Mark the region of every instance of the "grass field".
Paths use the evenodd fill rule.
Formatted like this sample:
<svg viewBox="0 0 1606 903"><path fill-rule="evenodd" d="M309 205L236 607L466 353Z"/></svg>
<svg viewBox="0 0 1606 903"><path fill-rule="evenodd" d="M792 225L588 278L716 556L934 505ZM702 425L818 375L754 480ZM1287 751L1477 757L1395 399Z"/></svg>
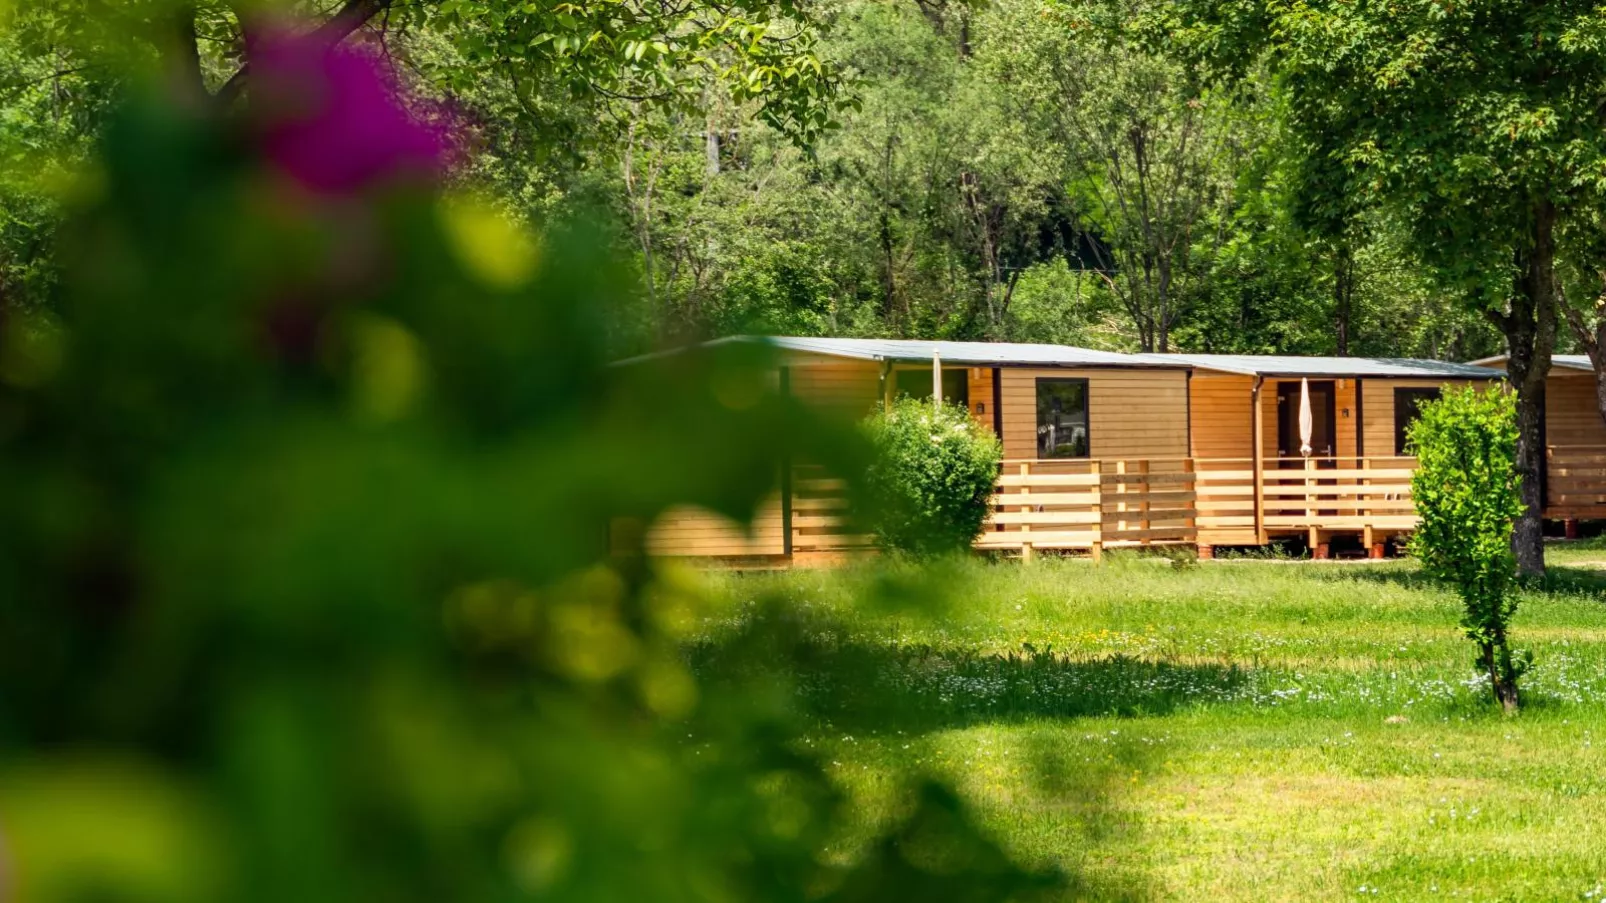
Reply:
<svg viewBox="0 0 1606 903"><path fill-rule="evenodd" d="M1525 593L1516 624L1517 643L1536 652L1535 669L1524 678L1525 710L1516 718L1501 717L1471 668L1472 650L1457 628L1458 604L1407 563L1217 562L1182 568L1162 559L1112 556L1100 567L1084 561L952 565L932 575L864 570L709 577L729 607L708 635L739 626L763 596L785 595L805 611L813 652L797 684L816 722L810 743L827 752L866 833L898 811L903 774L925 771L943 776L959 788L991 835L1024 865L1064 869L1102 898L1230 900L1371 899L1597 900L1606 895L1606 546L1553 547L1548 585ZM892 597L870 608L858 599ZM836 851L853 856L851 836Z"/></svg>

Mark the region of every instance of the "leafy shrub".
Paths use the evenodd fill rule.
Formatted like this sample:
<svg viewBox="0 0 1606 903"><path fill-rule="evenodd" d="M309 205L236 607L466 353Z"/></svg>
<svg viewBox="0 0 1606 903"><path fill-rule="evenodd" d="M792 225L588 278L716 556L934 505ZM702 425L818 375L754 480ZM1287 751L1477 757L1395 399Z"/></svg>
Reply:
<svg viewBox="0 0 1606 903"><path fill-rule="evenodd" d="M982 530L996 481L1003 448L991 431L976 426L964 408L905 398L865 421L865 431L876 453L867 477L866 484L870 526L882 550L928 555L967 549Z"/></svg>
<svg viewBox="0 0 1606 903"><path fill-rule="evenodd" d="M1511 543L1514 523L1522 511L1515 460L1517 436L1514 396L1498 387L1482 391L1468 389L1446 393L1442 400L1423 406L1419 420L1409 429L1409 441L1420 463L1411 483L1421 523L1411 542L1411 550L1432 576L1454 586L1464 605L1462 626L1478 648L1475 666L1489 676L1494 696L1508 712L1518 706L1517 679L1532 660L1527 652L1514 653L1509 644L1509 625L1518 605L1515 597L1516 565Z"/></svg>

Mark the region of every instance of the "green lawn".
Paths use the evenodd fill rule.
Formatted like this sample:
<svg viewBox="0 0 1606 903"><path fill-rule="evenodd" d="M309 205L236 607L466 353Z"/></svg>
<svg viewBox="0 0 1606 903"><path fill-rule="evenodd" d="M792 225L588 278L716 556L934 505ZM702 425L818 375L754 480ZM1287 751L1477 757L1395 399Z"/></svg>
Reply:
<svg viewBox="0 0 1606 903"><path fill-rule="evenodd" d="M851 570L708 577L731 608L709 635L742 624L747 601L782 593L807 610L813 653L797 684L817 724L810 742L827 752L867 831L895 813L906 773L931 770L957 785L991 834L1023 864L1064 868L1106 898L1229 900L1334 899L1600 899L1606 884L1606 546L1553 547L1550 586L1525 595L1516 625L1518 645L1533 648L1538 661L1524 682L1525 712L1502 718L1471 670L1472 646L1458 634L1458 605L1406 563L1218 562L1179 568L1161 559L1112 556L1100 567L1083 561L957 565L930 576ZM941 586L949 602L927 615L894 603L868 610L856 600L887 595L910 602L935 598ZM848 837L836 852L852 857L856 839Z"/></svg>

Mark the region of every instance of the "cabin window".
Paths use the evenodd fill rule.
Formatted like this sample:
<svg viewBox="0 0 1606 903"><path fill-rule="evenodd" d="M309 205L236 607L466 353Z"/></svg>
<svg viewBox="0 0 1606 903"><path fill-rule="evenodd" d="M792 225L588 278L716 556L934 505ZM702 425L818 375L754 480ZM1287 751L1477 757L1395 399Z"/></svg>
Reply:
<svg viewBox="0 0 1606 903"><path fill-rule="evenodd" d="M901 369L894 372L894 390L897 397L906 396L921 400L930 400L932 392L932 374L930 367L923 369ZM945 402L969 408L969 388L968 369L951 369L945 368L942 373L943 396Z"/></svg>
<svg viewBox="0 0 1606 903"><path fill-rule="evenodd" d="M1429 402L1440 400L1441 388L1396 388L1394 400L1395 426L1395 454L1402 456L1407 456L1408 428L1419 418L1421 406Z"/></svg>
<svg viewBox="0 0 1606 903"><path fill-rule="evenodd" d="M1090 455L1088 404L1088 380L1068 378L1041 378L1036 381L1037 447L1038 458L1084 458Z"/></svg>

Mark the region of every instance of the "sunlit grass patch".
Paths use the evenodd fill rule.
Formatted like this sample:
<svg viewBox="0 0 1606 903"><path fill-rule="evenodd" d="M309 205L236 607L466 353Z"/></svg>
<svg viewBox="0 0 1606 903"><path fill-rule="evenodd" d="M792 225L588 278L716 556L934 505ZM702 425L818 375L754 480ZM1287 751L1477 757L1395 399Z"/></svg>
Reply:
<svg viewBox="0 0 1606 903"><path fill-rule="evenodd" d="M697 668L719 669L718 636L758 615L763 597L779 592L802 607L808 653L792 690L819 725L809 742L832 752L833 772L852 798L863 837L899 811L902 773L932 773L948 779L981 814L982 822L1023 864L1066 869L1086 882L1067 899L1580 899L1606 877L1606 582L1599 571L1568 563L1597 552L1567 549L1545 584L1526 589L1516 623L1516 644L1534 648L1537 665L1524 679L1527 708L1513 720L1494 709L1458 626L1459 605L1406 562L1316 567L1250 561L1176 568L1165 562L1118 555L1101 567L1082 561L948 564L936 578L894 568L709 578L730 614L691 653ZM864 611L855 601L868 583L901 585L907 605ZM926 614L916 602L942 588L949 598ZM845 860L857 854L852 836L834 849Z"/></svg>

